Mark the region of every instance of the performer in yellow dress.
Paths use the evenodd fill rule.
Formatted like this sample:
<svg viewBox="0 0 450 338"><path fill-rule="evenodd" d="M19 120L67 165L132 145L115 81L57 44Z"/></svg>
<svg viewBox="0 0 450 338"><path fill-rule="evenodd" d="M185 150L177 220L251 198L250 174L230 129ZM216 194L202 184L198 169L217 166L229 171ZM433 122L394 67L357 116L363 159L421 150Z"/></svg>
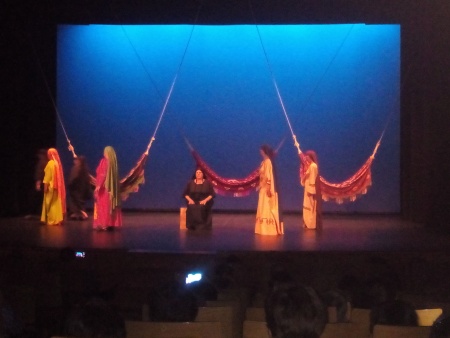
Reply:
<svg viewBox="0 0 450 338"><path fill-rule="evenodd" d="M310 162L305 175L301 181L301 185L304 186L303 215L303 223L305 228L312 229L318 229L321 225L321 203L320 180L317 156L315 152L310 150L303 154L309 158Z"/></svg>
<svg viewBox="0 0 450 338"><path fill-rule="evenodd" d="M259 171L260 184L259 185L259 194L255 228L255 233L263 235L280 235L284 234L283 223L280 221L278 199L278 192L276 178L273 162L274 154L273 150L268 145L263 145L260 149L261 156L263 157Z"/></svg>
<svg viewBox="0 0 450 338"><path fill-rule="evenodd" d="M63 221L66 210L66 196L63 172L63 170L57 149L51 148L47 151L48 162L44 170L44 177L43 181L44 187L44 194L41 221L48 225L60 225Z"/></svg>

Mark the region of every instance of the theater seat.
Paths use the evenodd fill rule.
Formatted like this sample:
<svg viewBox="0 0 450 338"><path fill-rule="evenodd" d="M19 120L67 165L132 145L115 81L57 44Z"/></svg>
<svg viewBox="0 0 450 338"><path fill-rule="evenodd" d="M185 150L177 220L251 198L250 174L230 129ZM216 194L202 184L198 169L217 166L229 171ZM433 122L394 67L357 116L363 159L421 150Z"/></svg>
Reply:
<svg viewBox="0 0 450 338"><path fill-rule="evenodd" d="M225 338L222 333L222 327L220 322L185 322L181 323L175 322L150 322L126 321L125 323L127 335L127 338L171 338L175 337L180 338L209 338L213 337L221 338Z"/></svg>
<svg viewBox="0 0 450 338"><path fill-rule="evenodd" d="M431 328L426 326L405 326L383 325L375 325L373 329L373 333L372 338L428 338L430 333Z"/></svg>

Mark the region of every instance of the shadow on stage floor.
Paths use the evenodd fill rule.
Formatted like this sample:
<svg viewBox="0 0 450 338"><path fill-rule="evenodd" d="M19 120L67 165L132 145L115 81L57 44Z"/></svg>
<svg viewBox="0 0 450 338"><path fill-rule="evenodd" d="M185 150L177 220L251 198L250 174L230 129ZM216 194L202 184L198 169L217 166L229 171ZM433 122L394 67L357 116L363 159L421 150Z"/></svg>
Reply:
<svg viewBox="0 0 450 338"><path fill-rule="evenodd" d="M408 222L394 215L325 215L322 232L301 228L301 214L289 214L284 217L285 231L284 236L261 236L254 233L254 214L246 213L215 213L212 230L200 232L186 230L179 227L179 214L175 212L125 212L124 217L124 225L122 229L110 232L97 232L92 230L92 220L80 221L66 221L63 226L42 226L37 219L26 219L22 217L0 219L0 243L4 246L16 246L40 248L60 248L69 247L79 249L118 249L130 252L188 253L211 253L241 251L248 252L271 251L330 252L399 251L445 251L450 249L449 237L433 233L420 224Z"/></svg>

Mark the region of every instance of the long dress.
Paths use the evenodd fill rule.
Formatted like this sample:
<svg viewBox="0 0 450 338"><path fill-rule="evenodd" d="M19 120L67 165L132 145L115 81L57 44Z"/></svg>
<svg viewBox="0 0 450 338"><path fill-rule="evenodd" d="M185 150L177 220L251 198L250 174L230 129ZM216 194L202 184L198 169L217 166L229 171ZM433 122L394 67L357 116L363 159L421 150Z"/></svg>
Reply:
<svg viewBox="0 0 450 338"><path fill-rule="evenodd" d="M260 182L258 204L256 216L255 233L263 235L279 235L284 234L284 229L283 224L279 219L278 194L275 188L275 184L272 163L270 159L266 159L262 161L259 172ZM269 188L272 194L271 197L267 196L267 192Z"/></svg>
<svg viewBox="0 0 450 338"><path fill-rule="evenodd" d="M110 194L105 187L105 183L107 174L108 166L108 160L104 157L100 162L96 170L96 187L99 189L96 195L94 207L94 212L93 223L94 229L105 229L111 227L122 227L122 213L120 207L112 208L111 205Z"/></svg>
<svg viewBox="0 0 450 338"><path fill-rule="evenodd" d="M191 230L200 229L212 229L212 207L214 203L215 192L212 184L208 180L204 180L202 184L197 184L195 180L191 180L187 185L183 193L183 197L187 195L196 203L194 204L187 204L186 217L186 227ZM209 196L213 197L205 205L201 205L199 202Z"/></svg>
<svg viewBox="0 0 450 338"><path fill-rule="evenodd" d="M87 217L85 206L86 201L92 198L92 192L89 174L74 166L69 177L68 188L70 199L69 207L70 211L70 218L79 219L83 219Z"/></svg>
<svg viewBox="0 0 450 338"><path fill-rule="evenodd" d="M316 163L312 162L309 166L303 179L301 183L304 188L303 211L303 222L305 227L309 229L315 229L318 225L318 215L321 215L318 212L318 196L316 187L316 183L319 183L318 167Z"/></svg>
<svg viewBox="0 0 450 338"><path fill-rule="evenodd" d="M64 215L64 202L63 200L64 196L58 192L56 179L57 181L57 164L55 160L49 160L44 170L44 176L43 183L48 185L47 192L44 192L43 204L42 209L41 217L41 221L49 225L55 225L59 224L63 221Z"/></svg>

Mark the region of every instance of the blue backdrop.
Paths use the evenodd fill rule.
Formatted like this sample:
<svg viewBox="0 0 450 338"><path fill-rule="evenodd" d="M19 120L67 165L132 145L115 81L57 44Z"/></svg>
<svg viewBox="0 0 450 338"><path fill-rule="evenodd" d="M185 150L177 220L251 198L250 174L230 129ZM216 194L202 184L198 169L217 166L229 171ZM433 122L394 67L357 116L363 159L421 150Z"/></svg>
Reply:
<svg viewBox="0 0 450 338"><path fill-rule="evenodd" d="M301 211L303 191L298 178L299 161L285 116L272 81L272 74L278 85L290 122L303 150L314 149L318 153L321 173L328 181L339 182L351 176L371 154L378 139L387 124L386 131L372 169L374 186L355 202L339 205L329 202L324 204L324 211L350 213L398 213L400 209L400 116L399 112L400 80L400 25L337 24L333 25L261 25L192 26L188 25L62 25L58 27L57 102L59 112L69 137L78 155L86 155L92 173L102 156L104 147L109 144L116 149L121 176L125 176L145 150L156 125L174 78L178 76L147 163L145 185L124 204L124 209L176 209L182 205L181 193L196 166L184 140L184 135L213 169L223 177L243 178L260 165L259 146L264 143L276 147L285 139L277 158L283 206L286 211ZM215 208L223 210L256 210L257 193L243 198L217 197ZM71 165L71 158L62 129L58 124L57 144L67 173Z"/></svg>

